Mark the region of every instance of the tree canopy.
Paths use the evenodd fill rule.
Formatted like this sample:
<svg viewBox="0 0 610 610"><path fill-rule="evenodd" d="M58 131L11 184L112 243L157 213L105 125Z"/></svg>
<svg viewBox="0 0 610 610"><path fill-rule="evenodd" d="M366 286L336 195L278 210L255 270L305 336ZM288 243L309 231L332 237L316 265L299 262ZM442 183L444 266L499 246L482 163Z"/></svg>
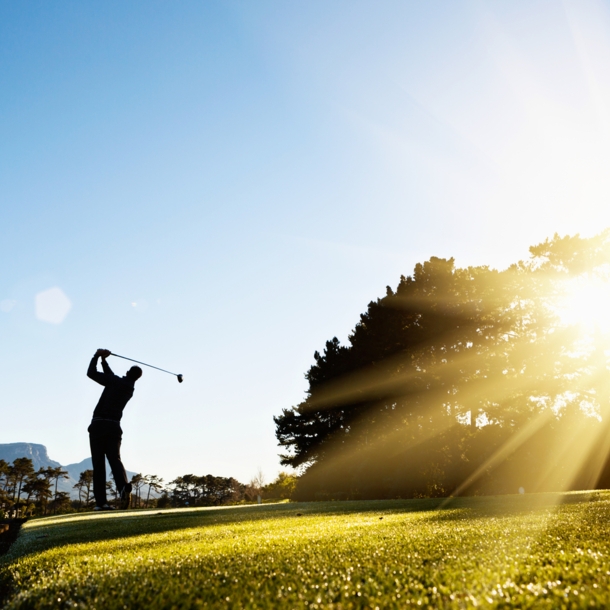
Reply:
<svg viewBox="0 0 610 610"><path fill-rule="evenodd" d="M344 345L335 338L327 341L323 351L314 353L314 363L306 374L309 387L304 401L275 417L277 439L285 451L281 463L305 469L297 487L297 497L384 497L516 491L521 487L530 491L595 485L603 472L603 458L607 453L603 433L609 401L605 356L610 345L596 299L604 299L610 264L610 230L591 238L572 236L553 238L530 248L530 257L500 272L487 266L458 268L453 259L435 258L416 265L412 276L402 276L395 290L387 286L386 295L370 303ZM566 315L578 293L590 291L592 302L577 305L581 318Z"/></svg>

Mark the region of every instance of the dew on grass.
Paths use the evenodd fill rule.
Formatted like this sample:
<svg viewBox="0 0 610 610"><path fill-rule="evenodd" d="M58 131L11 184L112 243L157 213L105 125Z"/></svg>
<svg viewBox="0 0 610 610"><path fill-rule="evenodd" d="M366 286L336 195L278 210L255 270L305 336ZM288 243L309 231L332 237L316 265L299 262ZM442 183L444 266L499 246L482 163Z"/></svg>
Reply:
<svg viewBox="0 0 610 610"><path fill-rule="evenodd" d="M450 603L459 604L470 590L480 592L474 598L485 601L484 593L497 586L496 574L509 574L511 569L525 567L534 577L530 582L548 582L534 578L540 562L537 554L544 546L545 537L535 535L539 531L555 536L565 531L546 531L549 518L547 514L533 515L525 519L506 516L499 520L462 519L458 535L450 523L421 521L421 525L379 545L377 528L359 532L359 536L345 536L347 523L367 520L366 513L353 513L345 518L317 516L314 512L309 518L314 522L299 529L298 537L286 530L281 520L267 521L265 525L252 522L205 525L205 542L184 546L185 536L178 531L150 537L131 536L125 540L130 552L107 541L88 551L100 558L90 575L67 573L61 578L109 578L126 583L126 574L132 571L132 579L143 572L137 557L157 559L156 565L146 561L147 574L154 579L168 574L161 561L168 561L170 569L195 564L192 553L196 547L199 556L197 573L190 572L187 581L172 583L171 576L166 586L177 595L188 595L189 590L207 590L205 602L211 605L229 595L235 605L248 605L251 595L268 595L267 580L277 574L276 583L283 587L288 605L299 607L297 603L315 605L316 593L324 591L325 599L332 600L357 564L358 585L367 589L344 589L350 598L358 593L370 600L373 595L383 607L398 607L398 594L404 606L410 600L428 605L441 590ZM565 566L574 557L588 558L576 554L575 548L587 549L587 527L583 526L577 537L572 537L566 547L571 553L564 561ZM423 560L427 560L429 569L441 569L444 590L437 581L421 586L420 573ZM511 582L506 583L522 602L534 593ZM603 556L595 559L605 570L596 572L596 579L610 567ZM238 535L244 540L239 549L228 539L228 535ZM556 528L571 528L568 518L558 519ZM459 554L446 552L459 543L463 552ZM66 551L59 551L49 562L60 561ZM52 576L44 582L57 591ZM275 564L281 569L269 572L266 567ZM395 582L399 566L401 571L400 586ZM528 553L521 553L519 546L528 545ZM303 584L295 593L294 580ZM372 558L376 550L383 559ZM100 566L106 564L111 568L101 571ZM585 588L580 590L579 599L584 597ZM226 582L220 584L217 579L223 576ZM34 590L27 599L36 599ZM497 528L503 528L501 540ZM518 606L515 598L509 605ZM266 546L273 539L273 548Z"/></svg>

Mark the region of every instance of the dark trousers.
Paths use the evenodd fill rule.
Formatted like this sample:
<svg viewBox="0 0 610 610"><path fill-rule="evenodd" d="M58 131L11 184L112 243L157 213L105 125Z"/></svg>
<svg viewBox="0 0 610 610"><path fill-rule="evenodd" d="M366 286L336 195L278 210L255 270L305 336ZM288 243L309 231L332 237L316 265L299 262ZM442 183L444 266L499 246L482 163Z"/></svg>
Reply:
<svg viewBox="0 0 610 610"><path fill-rule="evenodd" d="M93 470L93 485L95 501L97 506L102 506L107 503L106 490L106 457L110 465L116 488L120 493L128 483L126 472L120 457L120 450L122 435L122 430L118 422L106 421L93 421L88 429L89 433Z"/></svg>

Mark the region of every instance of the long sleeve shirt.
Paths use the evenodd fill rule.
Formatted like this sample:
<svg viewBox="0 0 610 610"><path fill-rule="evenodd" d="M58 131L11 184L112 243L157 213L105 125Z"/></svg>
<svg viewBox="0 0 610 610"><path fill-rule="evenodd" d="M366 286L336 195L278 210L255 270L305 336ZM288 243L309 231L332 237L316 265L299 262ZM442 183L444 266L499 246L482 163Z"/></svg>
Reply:
<svg viewBox="0 0 610 610"><path fill-rule="evenodd" d="M102 359L102 366L103 372L97 371L97 361L98 357L94 356L89 365L87 372L87 376L105 387L96 406L93 415L93 420L108 420L120 422L124 408L133 395L135 382L125 377L119 377L115 375L105 360L106 359Z"/></svg>

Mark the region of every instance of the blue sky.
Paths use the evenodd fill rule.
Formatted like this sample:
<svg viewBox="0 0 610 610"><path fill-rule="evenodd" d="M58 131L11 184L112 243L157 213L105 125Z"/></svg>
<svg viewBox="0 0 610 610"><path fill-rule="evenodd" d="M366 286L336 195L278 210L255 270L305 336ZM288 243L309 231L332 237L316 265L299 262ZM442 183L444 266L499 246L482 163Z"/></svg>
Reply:
<svg viewBox="0 0 610 610"><path fill-rule="evenodd" d="M170 478L187 473L233 476L247 482L260 467L270 480L279 469L272 416L302 400L314 351L335 335L344 342L368 303L430 256L455 256L458 265L487 264L501 268L527 256L527 247L559 232L590 235L610 225L610 4L606 2L508 2L118 2L92 3L0 2L0 443L24 441L45 443L52 458L67 464L88 456L87 425L100 390L84 375L91 354L100 346L184 374L184 384L147 369L124 416L124 457L127 468ZM62 321L45 321L36 309L36 294L58 287L72 305ZM129 364L111 359L116 372L123 373Z"/></svg>

